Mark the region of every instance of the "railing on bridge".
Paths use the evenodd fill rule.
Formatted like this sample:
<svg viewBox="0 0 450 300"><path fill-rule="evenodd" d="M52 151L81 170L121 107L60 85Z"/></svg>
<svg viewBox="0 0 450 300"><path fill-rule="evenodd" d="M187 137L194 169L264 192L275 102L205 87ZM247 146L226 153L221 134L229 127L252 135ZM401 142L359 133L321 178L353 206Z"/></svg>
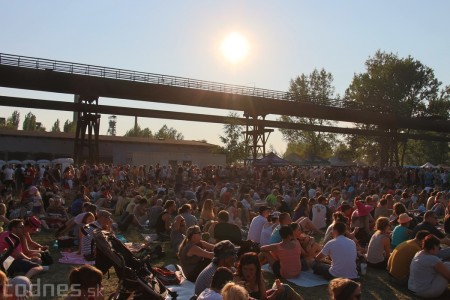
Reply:
<svg viewBox="0 0 450 300"><path fill-rule="evenodd" d="M120 69L68 62L38 58L0 53L0 65L19 67L74 74L139 82L172 86L227 93L232 94L251 96L280 100L293 100L294 96L291 93L245 86L226 84L180 77ZM319 104L319 105L343 108L356 108L355 103L351 103L342 100L326 99L306 99L300 102Z"/></svg>

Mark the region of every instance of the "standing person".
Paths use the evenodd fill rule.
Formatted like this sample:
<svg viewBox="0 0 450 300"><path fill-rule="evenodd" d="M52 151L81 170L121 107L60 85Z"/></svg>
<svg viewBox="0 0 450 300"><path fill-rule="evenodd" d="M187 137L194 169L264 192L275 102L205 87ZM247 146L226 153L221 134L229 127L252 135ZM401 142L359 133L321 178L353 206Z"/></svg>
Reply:
<svg viewBox="0 0 450 300"><path fill-rule="evenodd" d="M369 243L368 247L367 258L367 262L368 266L375 268L382 269L386 269L387 263L390 253L390 239L389 235L391 231L389 219L385 217L380 217L376 222L375 228L376 232L372 236Z"/></svg>
<svg viewBox="0 0 450 300"><path fill-rule="evenodd" d="M358 274L356 265L357 253L356 245L354 241L345 237L346 229L346 225L339 222L334 224L333 229L333 239L327 243L316 257L316 262L313 267L314 273L320 275L326 279L329 280L340 277L351 279L355 279L358 278ZM322 262L327 257L331 257L331 265Z"/></svg>
<svg viewBox="0 0 450 300"><path fill-rule="evenodd" d="M410 270L410 276L408 282L408 289L418 296L424 298L433 298L441 296L447 288L450 281L450 263L448 262L443 263L437 254L440 250L440 239L431 234L426 236L422 244L422 250L416 254L411 263Z"/></svg>
<svg viewBox="0 0 450 300"><path fill-rule="evenodd" d="M237 252L235 247L230 241L226 240L220 242L215 245L213 250L214 256L211 263L199 274L195 283L195 294L199 295L207 288L211 287L212 278L217 269L220 267L232 268L237 258Z"/></svg>
<svg viewBox="0 0 450 300"><path fill-rule="evenodd" d="M260 243L262 229L263 229L264 225L268 223L267 217L269 216L270 212L270 211L269 207L263 205L259 207L259 215L252 219L249 228L247 239L255 242Z"/></svg>

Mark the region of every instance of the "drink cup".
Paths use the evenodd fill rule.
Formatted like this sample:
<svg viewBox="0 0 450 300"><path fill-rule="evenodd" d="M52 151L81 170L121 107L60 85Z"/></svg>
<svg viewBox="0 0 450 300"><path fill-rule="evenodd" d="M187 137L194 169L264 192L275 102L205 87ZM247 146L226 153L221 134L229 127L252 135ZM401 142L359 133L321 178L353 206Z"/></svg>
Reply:
<svg viewBox="0 0 450 300"><path fill-rule="evenodd" d="M362 275L366 275L367 269L367 263L363 262L362 264L361 262L361 273Z"/></svg>

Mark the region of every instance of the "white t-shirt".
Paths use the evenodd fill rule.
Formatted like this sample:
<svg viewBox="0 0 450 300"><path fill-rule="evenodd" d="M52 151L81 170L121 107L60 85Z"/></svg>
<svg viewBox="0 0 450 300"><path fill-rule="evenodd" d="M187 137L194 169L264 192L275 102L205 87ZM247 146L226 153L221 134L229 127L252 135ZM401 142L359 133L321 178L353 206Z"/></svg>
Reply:
<svg viewBox="0 0 450 300"><path fill-rule="evenodd" d="M326 227L326 212L327 210L325 206L321 204L314 204L312 208L312 220L313 224L318 228L321 229Z"/></svg>
<svg viewBox="0 0 450 300"><path fill-rule="evenodd" d="M197 300L221 300L223 299L222 295L214 291L209 288L206 288L197 298Z"/></svg>
<svg viewBox="0 0 450 300"><path fill-rule="evenodd" d="M354 241L349 239L344 236L339 236L333 239L326 243L321 252L324 256L330 256L332 260L330 270L329 268L329 273L335 277L341 277L350 279L354 279L358 277L357 268L356 264L357 254L356 245Z"/></svg>
<svg viewBox="0 0 450 300"><path fill-rule="evenodd" d="M13 176L14 172L11 168L5 168L3 171L4 176L4 180L10 181L13 180Z"/></svg>
<svg viewBox="0 0 450 300"><path fill-rule="evenodd" d="M256 216L258 217L253 218L249 227L248 235L247 239L256 242L260 243L261 232L263 227L268 221L268 220L261 215Z"/></svg>
<svg viewBox="0 0 450 300"><path fill-rule="evenodd" d="M251 210L251 204L245 199L244 198L241 202L242 206L247 209Z"/></svg>
<svg viewBox="0 0 450 300"><path fill-rule="evenodd" d="M308 191L308 194L309 198L314 198L316 194L316 190L312 188Z"/></svg>

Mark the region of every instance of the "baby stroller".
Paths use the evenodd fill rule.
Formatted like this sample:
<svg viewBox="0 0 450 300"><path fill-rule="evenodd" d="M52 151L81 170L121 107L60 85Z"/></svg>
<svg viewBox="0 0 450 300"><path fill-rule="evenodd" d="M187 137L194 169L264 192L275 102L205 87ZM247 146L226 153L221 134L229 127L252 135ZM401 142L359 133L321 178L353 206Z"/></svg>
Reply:
<svg viewBox="0 0 450 300"><path fill-rule="evenodd" d="M118 287L115 293L108 298L111 299L119 300L132 299L139 300L150 299L161 300L170 295L172 299L176 299L177 294L168 290L157 278L152 272L149 256L141 259L137 258L126 246L111 233L100 230L94 231L94 238L96 246L96 253L95 266L105 274L113 266L119 279Z"/></svg>

